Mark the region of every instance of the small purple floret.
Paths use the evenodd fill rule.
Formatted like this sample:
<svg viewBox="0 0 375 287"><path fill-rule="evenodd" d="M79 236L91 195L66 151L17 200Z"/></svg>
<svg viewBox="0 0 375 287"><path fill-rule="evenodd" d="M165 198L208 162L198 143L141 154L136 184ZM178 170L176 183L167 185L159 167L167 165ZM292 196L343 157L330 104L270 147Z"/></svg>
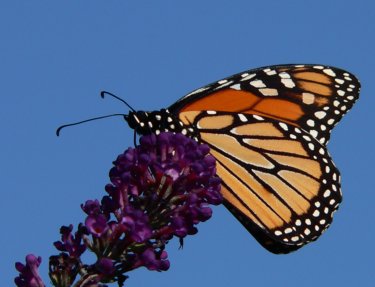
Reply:
<svg viewBox="0 0 375 287"><path fill-rule="evenodd" d="M73 225L68 225L70 226L62 226L60 229L61 237L61 241L54 242L54 246L60 251L66 252L72 257L79 258L82 253L86 250L86 246L83 244L82 239L83 235L87 232L81 225L79 229L75 234L76 235L72 235Z"/></svg>
<svg viewBox="0 0 375 287"><path fill-rule="evenodd" d="M123 212L123 216L121 222L121 223L125 228L127 235L135 242L139 243L144 242L151 238L152 234L152 229L149 223L149 219L147 215L143 211L136 209L132 208L131 206L127 206Z"/></svg>
<svg viewBox="0 0 375 287"><path fill-rule="evenodd" d="M30 254L26 256L26 265L23 264L19 262L16 263L16 269L20 272L19 276L15 278L15 284L19 287L45 287L44 283L39 275L38 268L40 265L42 260L41 257L37 257L32 254Z"/></svg>
<svg viewBox="0 0 375 287"><path fill-rule="evenodd" d="M100 204L98 200L89 200L83 205L81 205L82 210L87 214L90 215L94 215L99 214L101 210L99 209L101 208Z"/></svg>
<svg viewBox="0 0 375 287"><path fill-rule="evenodd" d="M151 248L147 248L140 256L139 262L148 269L151 270L161 271L165 271L169 269L170 265L169 261L165 258L167 258L167 254L165 251L157 252Z"/></svg>
<svg viewBox="0 0 375 287"><path fill-rule="evenodd" d="M99 237L104 234L105 234L108 229L107 219L104 215L100 214L96 214L98 215L90 215L86 218L85 223L85 225L90 233L93 235L97 237Z"/></svg>

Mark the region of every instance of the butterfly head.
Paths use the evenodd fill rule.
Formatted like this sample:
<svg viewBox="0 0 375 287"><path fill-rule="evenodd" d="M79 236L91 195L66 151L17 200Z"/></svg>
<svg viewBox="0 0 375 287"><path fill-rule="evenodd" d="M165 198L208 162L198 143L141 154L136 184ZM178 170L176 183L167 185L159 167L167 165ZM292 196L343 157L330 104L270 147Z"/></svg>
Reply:
<svg viewBox="0 0 375 287"><path fill-rule="evenodd" d="M148 115L149 113L142 111L130 111L128 115L124 116L124 117L128 124L130 128L134 129L137 133L141 134L145 134L150 133L150 129L148 123Z"/></svg>

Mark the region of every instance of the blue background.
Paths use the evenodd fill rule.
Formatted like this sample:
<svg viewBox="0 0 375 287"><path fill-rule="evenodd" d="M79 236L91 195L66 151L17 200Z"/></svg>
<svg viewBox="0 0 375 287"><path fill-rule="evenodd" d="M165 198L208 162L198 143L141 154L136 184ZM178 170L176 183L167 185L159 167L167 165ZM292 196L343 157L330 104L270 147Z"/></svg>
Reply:
<svg viewBox="0 0 375 287"><path fill-rule="evenodd" d="M2 286L11 286L15 275L14 261L23 261L26 254L32 252L43 257L41 272L47 284L48 256L56 253L51 243L59 238L59 225L82 222L85 216L78 205L88 199L101 198L112 160L133 142L133 132L121 118L108 119L64 130L60 138L55 137L55 130L59 125L96 116L114 113L127 113L128 109L113 99L100 100L99 93L103 89L113 92L127 100L136 109L153 110L166 107L191 90L235 73L260 66L285 63L321 63L345 68L359 77L363 86L360 100L334 131L328 147L342 174L344 201L330 229L317 241L290 255L273 255L262 249L240 224L222 207L215 208L212 220L199 226L199 233L185 241L185 250L178 250L178 242L171 242L168 247L171 266L169 272L150 272L144 269L131 273L127 286L305 286L375 286L374 207L374 148L375 62L374 51L375 9L373 1L328 1L324 0L306 1L193 0L189 1L39 1L13 1L0 2L0 92L1 159L0 164L1 188L0 213L1 222L0 251L0 278Z"/></svg>

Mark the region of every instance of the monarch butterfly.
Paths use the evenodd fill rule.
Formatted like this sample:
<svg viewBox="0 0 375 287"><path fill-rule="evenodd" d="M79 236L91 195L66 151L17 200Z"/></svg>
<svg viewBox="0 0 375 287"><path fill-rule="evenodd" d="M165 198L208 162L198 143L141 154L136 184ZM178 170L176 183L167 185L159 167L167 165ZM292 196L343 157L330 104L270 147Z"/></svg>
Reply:
<svg viewBox="0 0 375 287"><path fill-rule="evenodd" d="M340 175L329 154L326 147L332 129L357 100L359 95L360 85L355 76L341 69L320 65L277 65L249 70L218 81L198 89L183 97L166 109L152 112L132 111L125 117L130 127L140 134L165 131L180 132L210 146L211 152L217 160L217 172L223 182L222 190L226 206L264 248L274 253L289 253L318 238L330 225L332 217L342 199L340 187Z"/></svg>
<svg viewBox="0 0 375 287"><path fill-rule="evenodd" d="M353 105L359 96L360 84L357 78L348 72L334 67L302 64L303 65L282 65L263 67L236 74L198 89L186 95L166 109L150 112L132 110L128 115L123 115L129 126L139 134L158 133L165 131L180 132L210 146L210 153L217 159L217 174L222 178L222 190L225 205L264 248L274 253L289 253L318 238L331 225L333 213L337 210L342 198L340 186L340 174L329 154L326 147L332 129Z"/></svg>

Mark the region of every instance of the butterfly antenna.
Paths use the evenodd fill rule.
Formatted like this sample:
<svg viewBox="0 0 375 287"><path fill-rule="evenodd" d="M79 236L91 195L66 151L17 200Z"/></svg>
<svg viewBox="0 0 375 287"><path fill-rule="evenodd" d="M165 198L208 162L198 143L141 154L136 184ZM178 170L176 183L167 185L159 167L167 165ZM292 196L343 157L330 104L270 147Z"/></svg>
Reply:
<svg viewBox="0 0 375 287"><path fill-rule="evenodd" d="M98 120L102 119L116 116L120 116L125 117L125 120L128 116L129 115L121 114L112 114L110 115L102 116L88 119L86 120L81 121L69 124L66 124L59 127L56 131L56 135L59 136L62 129L66 127L77 125L87 122Z"/></svg>
<svg viewBox="0 0 375 287"><path fill-rule="evenodd" d="M126 101L115 95L111 93L106 91L102 91L100 94L100 95L104 100L105 95L107 95L111 96L116 99L124 103L128 108L134 112L136 112L135 109L132 108Z"/></svg>

